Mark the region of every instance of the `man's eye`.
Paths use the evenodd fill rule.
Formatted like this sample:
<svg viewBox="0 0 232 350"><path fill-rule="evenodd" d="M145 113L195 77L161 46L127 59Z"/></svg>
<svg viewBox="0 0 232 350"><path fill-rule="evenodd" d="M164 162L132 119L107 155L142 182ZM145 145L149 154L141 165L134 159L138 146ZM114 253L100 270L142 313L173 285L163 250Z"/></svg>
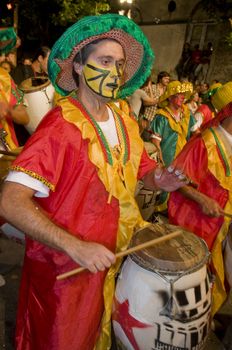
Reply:
<svg viewBox="0 0 232 350"><path fill-rule="evenodd" d="M103 59L102 62L103 65L108 65L109 64L109 60L105 59Z"/></svg>
<svg viewBox="0 0 232 350"><path fill-rule="evenodd" d="M119 69L123 69L124 64L122 63L118 63L118 67Z"/></svg>

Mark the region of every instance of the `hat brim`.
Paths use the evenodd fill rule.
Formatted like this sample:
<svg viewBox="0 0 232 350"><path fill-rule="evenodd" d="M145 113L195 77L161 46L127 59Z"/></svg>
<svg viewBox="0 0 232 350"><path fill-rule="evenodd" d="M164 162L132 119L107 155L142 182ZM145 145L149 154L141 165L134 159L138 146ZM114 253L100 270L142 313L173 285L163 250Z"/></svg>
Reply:
<svg viewBox="0 0 232 350"><path fill-rule="evenodd" d="M77 53L86 45L98 39L112 39L118 41L121 45L125 53L126 59L126 64L124 74L124 81L118 93L118 97L123 98L130 95L145 82L151 71L154 59L154 54L149 44L147 39L139 27L132 21L126 17L115 14L108 14L106 15L94 16L86 17L76 23L68 29L54 45L49 56L48 69L49 76L57 92L64 96L69 94L78 87L76 82L73 77L72 73L73 69L73 60Z"/></svg>

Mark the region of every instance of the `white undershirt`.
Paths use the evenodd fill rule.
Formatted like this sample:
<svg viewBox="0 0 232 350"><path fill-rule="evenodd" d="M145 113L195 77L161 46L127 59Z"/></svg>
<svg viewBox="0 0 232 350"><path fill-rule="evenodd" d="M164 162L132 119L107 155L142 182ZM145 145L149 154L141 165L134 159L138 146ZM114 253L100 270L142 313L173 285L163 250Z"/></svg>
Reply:
<svg viewBox="0 0 232 350"><path fill-rule="evenodd" d="M109 118L107 121L99 122L98 123L98 124L102 130L107 140L111 147L113 147L119 143L115 121L114 119L112 110L107 106L107 109Z"/></svg>
<svg viewBox="0 0 232 350"><path fill-rule="evenodd" d="M192 131L190 132L193 132L200 128L201 124L202 124L203 120L202 114L200 112L196 112L194 115L194 117L196 121L194 125L192 126L190 130Z"/></svg>
<svg viewBox="0 0 232 350"><path fill-rule="evenodd" d="M36 197L48 197L50 189L44 184L40 181L28 175L23 172L14 171L10 171L5 181L14 182L21 184L30 188L36 191L34 195ZM112 110L108 107L107 108L109 119L106 121L102 122L98 122L98 124L102 130L107 140L111 147L113 147L119 143L115 121L114 119Z"/></svg>

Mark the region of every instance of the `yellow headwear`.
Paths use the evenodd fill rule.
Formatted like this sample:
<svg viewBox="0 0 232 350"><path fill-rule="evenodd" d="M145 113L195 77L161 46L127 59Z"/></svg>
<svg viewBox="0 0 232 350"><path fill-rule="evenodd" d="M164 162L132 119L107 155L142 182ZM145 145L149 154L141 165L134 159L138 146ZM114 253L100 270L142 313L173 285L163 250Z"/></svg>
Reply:
<svg viewBox="0 0 232 350"><path fill-rule="evenodd" d="M164 94L160 96L159 103L160 106L162 107L166 106L168 102L167 99L171 96L175 95L179 93L183 93L185 94L185 98L188 99L193 91L193 87L192 83L188 82L184 82L182 83L178 81L173 81L169 83L166 90Z"/></svg>
<svg viewBox="0 0 232 350"><path fill-rule="evenodd" d="M218 112L231 102L232 102L232 82L228 82L219 88L215 94L213 95L211 100L214 107Z"/></svg>

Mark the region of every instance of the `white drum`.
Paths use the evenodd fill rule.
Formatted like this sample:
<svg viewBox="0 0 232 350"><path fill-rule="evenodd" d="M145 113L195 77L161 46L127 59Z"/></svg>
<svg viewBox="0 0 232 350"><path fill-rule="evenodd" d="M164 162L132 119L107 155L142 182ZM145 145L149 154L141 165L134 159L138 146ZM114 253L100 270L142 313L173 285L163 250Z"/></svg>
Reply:
<svg viewBox="0 0 232 350"><path fill-rule="evenodd" d="M1 226L0 225L0 229L4 235L16 242L23 245L25 244L25 234L21 231L17 229L13 226L7 223L6 223Z"/></svg>
<svg viewBox="0 0 232 350"><path fill-rule="evenodd" d="M28 105L27 107L27 111L30 118L30 121L25 127L31 135L32 134L41 120L45 115L53 106L54 92L55 92L54 88L51 83L47 77L36 77L27 79L21 83L19 87L24 93L25 99Z"/></svg>
<svg viewBox="0 0 232 350"><path fill-rule="evenodd" d="M207 264L209 253L206 244L194 234L181 230L183 233L177 237L133 254L127 258L123 266L117 282L113 308L112 319L118 350L157 350L161 349L176 350L199 350L204 348L210 328L211 300L211 287L207 270ZM169 233L180 228L166 224L155 224L147 227L137 232L132 241L132 245L137 245L146 241Z"/></svg>

